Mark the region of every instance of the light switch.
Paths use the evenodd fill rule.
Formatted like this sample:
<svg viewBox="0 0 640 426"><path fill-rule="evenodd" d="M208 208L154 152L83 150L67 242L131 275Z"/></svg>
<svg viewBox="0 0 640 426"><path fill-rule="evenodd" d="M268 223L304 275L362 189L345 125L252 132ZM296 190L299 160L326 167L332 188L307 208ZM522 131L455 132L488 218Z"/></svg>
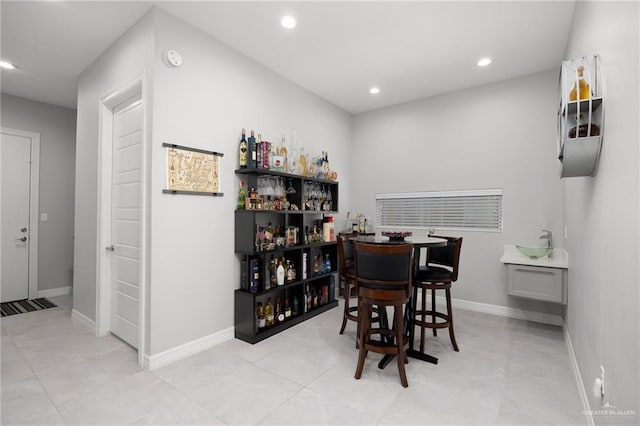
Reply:
<svg viewBox="0 0 640 426"><path fill-rule="evenodd" d="M46 213L41 213L40 220L42 222L47 222L48 220L48 214Z"/></svg>

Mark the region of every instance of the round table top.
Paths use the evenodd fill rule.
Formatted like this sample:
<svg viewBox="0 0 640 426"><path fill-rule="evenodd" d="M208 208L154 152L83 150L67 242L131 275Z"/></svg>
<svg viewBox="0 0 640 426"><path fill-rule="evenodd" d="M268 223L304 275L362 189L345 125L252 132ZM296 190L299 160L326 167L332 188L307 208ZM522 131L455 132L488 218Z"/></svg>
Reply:
<svg viewBox="0 0 640 426"><path fill-rule="evenodd" d="M406 236L403 241L390 240L387 236L376 235L372 236L357 236L350 239L351 241L378 244L398 244L409 243L419 247L441 247L447 245L447 240L442 238L437 238L425 236Z"/></svg>

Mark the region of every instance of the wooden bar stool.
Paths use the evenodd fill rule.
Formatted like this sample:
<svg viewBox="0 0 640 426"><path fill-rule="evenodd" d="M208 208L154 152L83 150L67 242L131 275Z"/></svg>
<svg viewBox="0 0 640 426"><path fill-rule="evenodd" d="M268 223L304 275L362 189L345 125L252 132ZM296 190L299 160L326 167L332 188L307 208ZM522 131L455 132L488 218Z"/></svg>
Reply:
<svg viewBox="0 0 640 426"><path fill-rule="evenodd" d="M353 257L354 253L353 241L348 240L357 234L345 234L343 235L338 235L337 241L338 245L339 269L339 287L344 299L344 303L343 320L339 334L343 334L348 320L353 321L357 323L358 319L357 313L358 306L351 306L350 301L352 293L352 289L356 290L356 278L354 261Z"/></svg>
<svg viewBox="0 0 640 426"><path fill-rule="evenodd" d="M462 238L447 237L434 235L433 238L442 238L448 241L447 246L443 247L429 248L426 266L419 268L414 279L414 295L413 299L414 313L414 325L418 325L421 329L420 338L420 352L424 352L425 338L425 329L432 329L434 336L437 336L437 329L448 328L451 342L455 351L459 351L454 332L450 289L452 283L458 279L458 273ZM444 290L446 298L446 312L437 312L435 298L437 290ZM427 289L431 291L431 309L426 308ZM418 289L421 289L421 309L417 309L417 297ZM427 317L431 317L431 321L427 321Z"/></svg>
<svg viewBox="0 0 640 426"><path fill-rule="evenodd" d="M403 310L411 294L411 285L413 262L413 248L412 244L384 245L355 242L355 268L360 308L359 313L360 322L359 329L359 340L360 344L358 362L355 376L356 380L361 377L368 351L384 354L396 355L400 378L403 387L407 387L408 383L404 366L408 361L406 353L408 346L408 339L404 329ZM372 315L374 305L383 311L388 307L394 307L392 328L384 327L386 321L381 321L377 328L372 328ZM374 340L373 336L380 336Z"/></svg>

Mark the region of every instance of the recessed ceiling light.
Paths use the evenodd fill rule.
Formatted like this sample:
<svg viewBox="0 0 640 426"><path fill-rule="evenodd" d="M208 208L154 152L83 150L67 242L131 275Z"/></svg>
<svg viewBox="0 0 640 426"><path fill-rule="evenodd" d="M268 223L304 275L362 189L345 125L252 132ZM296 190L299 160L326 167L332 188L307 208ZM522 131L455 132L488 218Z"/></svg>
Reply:
<svg viewBox="0 0 640 426"><path fill-rule="evenodd" d="M11 63L6 61L0 61L0 67L6 69L16 69L17 67Z"/></svg>
<svg viewBox="0 0 640 426"><path fill-rule="evenodd" d="M381 90L377 87L372 87L371 89L370 87L369 93L372 94L378 94L380 91Z"/></svg>
<svg viewBox="0 0 640 426"><path fill-rule="evenodd" d="M477 63L478 66L483 67L488 66L492 61L490 58L486 57L485 58L481 58Z"/></svg>
<svg viewBox="0 0 640 426"><path fill-rule="evenodd" d="M281 26L287 29L292 29L296 27L297 23L294 17L293 17L289 15L285 15L281 20Z"/></svg>

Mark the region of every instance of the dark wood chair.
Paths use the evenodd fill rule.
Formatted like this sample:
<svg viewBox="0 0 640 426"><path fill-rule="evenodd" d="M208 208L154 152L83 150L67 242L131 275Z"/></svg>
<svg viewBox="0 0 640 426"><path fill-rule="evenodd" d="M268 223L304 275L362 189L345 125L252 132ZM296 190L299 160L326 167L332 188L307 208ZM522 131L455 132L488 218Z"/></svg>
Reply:
<svg viewBox="0 0 640 426"><path fill-rule="evenodd" d="M354 252L353 242L349 240L357 234L342 234L337 237L339 265L339 289L344 298L344 304L343 319L339 335L343 334L348 320L353 321L357 323L358 319L357 313L358 309L357 303L354 307L350 303L350 299L353 294L357 295L356 291L351 291L356 289L356 279L354 259L353 260Z"/></svg>
<svg viewBox="0 0 640 426"><path fill-rule="evenodd" d="M408 361L406 353L408 346L408 339L404 330L403 309L410 297L411 291L413 260L413 248L412 244L384 245L355 242L355 265L360 311L359 340L360 344L358 362L355 376L356 380L361 377L368 351L384 354L396 355L400 378L403 387L407 387L408 383L404 366ZM394 307L393 319L391 328L385 326L387 321L381 321L376 329L372 327L372 315L374 306L378 307L381 312L385 312L386 307Z"/></svg>
<svg viewBox="0 0 640 426"><path fill-rule="evenodd" d="M437 329L448 328L451 342L455 351L459 351L454 332L450 287L453 282L457 281L459 268L460 255L463 237L434 236L436 238L442 238L448 241L446 246L428 249L427 264L419 268L414 277L414 294L413 298L414 310L414 325L421 327L420 340L420 352L424 352L425 338L425 329L432 329L434 336L437 336ZM446 312L438 312L436 308L436 293L440 290L444 290L446 298ZM431 291L431 309L426 308L427 289ZM419 288L421 292L421 309L417 309L417 295ZM431 321L427 321L428 317L431 317Z"/></svg>

